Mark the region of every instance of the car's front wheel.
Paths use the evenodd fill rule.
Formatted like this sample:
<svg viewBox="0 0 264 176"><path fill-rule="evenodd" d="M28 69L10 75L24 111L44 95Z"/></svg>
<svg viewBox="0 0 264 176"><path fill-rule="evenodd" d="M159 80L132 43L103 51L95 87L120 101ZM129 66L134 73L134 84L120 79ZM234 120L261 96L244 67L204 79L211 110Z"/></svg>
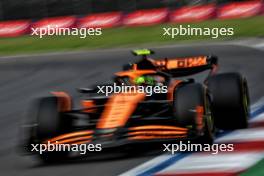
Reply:
<svg viewBox="0 0 264 176"><path fill-rule="evenodd" d="M45 140L46 141L53 137L57 136L66 132L70 129L70 125L71 125L70 119L65 118L65 117L62 112L59 111L60 106L59 104L59 100L58 98L54 96L55 97L48 97L40 99L38 107L37 118L36 138L43 144ZM45 162L49 162L48 163L57 161L65 158L69 155L67 151L44 151L43 153L39 155L41 159Z"/></svg>

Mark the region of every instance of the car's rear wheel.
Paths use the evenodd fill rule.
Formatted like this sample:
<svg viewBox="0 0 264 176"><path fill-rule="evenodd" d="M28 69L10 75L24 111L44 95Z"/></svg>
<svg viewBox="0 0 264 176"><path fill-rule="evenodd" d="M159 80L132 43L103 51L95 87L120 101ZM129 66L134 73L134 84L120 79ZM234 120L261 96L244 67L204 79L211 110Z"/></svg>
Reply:
<svg viewBox="0 0 264 176"><path fill-rule="evenodd" d="M71 123L70 119L65 117L63 113L59 111L59 99L56 97L47 97L40 100L37 115L37 124L36 135L38 140L41 143L48 140L53 137L57 136L66 132L70 129ZM63 159L68 156L68 152L66 151L46 151L41 154L40 155L41 159L46 162L54 162Z"/></svg>
<svg viewBox="0 0 264 176"><path fill-rule="evenodd" d="M196 83L192 83L190 84L186 84L179 87L175 89L174 95L173 110L174 117L177 125L180 126L189 128L194 132L193 137L198 135L198 139L195 142L212 144L214 137L214 121L211 115L211 111L210 100L205 87L200 84Z"/></svg>
<svg viewBox="0 0 264 176"><path fill-rule="evenodd" d="M215 123L217 128L224 129L239 129L246 128L248 125L249 108L250 104L249 99L248 87L246 79L242 77L239 73L226 73L213 76L208 79L208 88L212 96L212 112L215 119Z"/></svg>

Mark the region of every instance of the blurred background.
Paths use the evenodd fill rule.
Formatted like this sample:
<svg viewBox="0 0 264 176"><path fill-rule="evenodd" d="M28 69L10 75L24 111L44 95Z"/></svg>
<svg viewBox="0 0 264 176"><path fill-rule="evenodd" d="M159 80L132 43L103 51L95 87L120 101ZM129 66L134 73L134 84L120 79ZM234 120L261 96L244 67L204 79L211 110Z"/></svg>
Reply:
<svg viewBox="0 0 264 176"><path fill-rule="evenodd" d="M62 16L71 15L81 15L79 16L95 13L105 12L120 11L127 13L137 10L142 9L165 8L173 9L178 8L183 6L194 5L201 5L215 3L219 5L232 2L241 2L246 0L150 0L87 0L26 0L22 1L12 0L0 0L0 20L2 21L6 20L29 19L38 19L48 17Z"/></svg>
<svg viewBox="0 0 264 176"><path fill-rule="evenodd" d="M34 19L48 17L67 15L84 15L92 13L112 11L120 11L129 12L134 10L155 8L164 7L175 8L180 7L186 5L203 4L215 2L220 4L228 2L228 0L218 0L220 1L212 0L151 0L153 1L145 0L126 0L128 1L120 0L28 0L24 1L10 0L0 0L0 20L28 19ZM32 10L37 9L39 10Z"/></svg>
<svg viewBox="0 0 264 176"><path fill-rule="evenodd" d="M11 0L0 0L0 55L11 55L23 53L30 53L66 51L109 48L138 46L139 47L147 47L167 44L168 45L183 42L191 42L203 40L210 41L256 38L258 39L264 37L264 5L263 0L161 0L58 0L27 0L23 1ZM206 28L234 28L234 35L230 36L220 36L213 40L211 36L194 35L188 36L176 36L173 39L169 36L163 36L164 31L162 27L178 27L182 24L186 26L191 23L191 27ZM54 28L103 28L102 35L94 36L93 35L82 38L70 35L64 36L46 36L40 39L39 36L32 35L32 28L46 28L51 25Z"/></svg>

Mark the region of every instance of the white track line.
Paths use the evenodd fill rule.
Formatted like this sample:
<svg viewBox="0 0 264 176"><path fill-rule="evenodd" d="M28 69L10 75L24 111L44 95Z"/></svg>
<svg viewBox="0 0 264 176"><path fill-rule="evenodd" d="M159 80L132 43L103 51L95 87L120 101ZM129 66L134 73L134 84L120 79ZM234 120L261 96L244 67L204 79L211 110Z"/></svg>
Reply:
<svg viewBox="0 0 264 176"><path fill-rule="evenodd" d="M159 172L159 174L170 174L166 172L169 172L177 170L180 168L183 168L183 165L186 166L186 170L188 170L192 167L198 167L198 165L195 166L191 161L186 164L185 160L193 160L194 155L197 162L198 160L200 164L198 169L209 166L205 162L210 158L210 163L213 163L209 167L214 170L218 167L220 167L219 163L214 163L223 160L230 158L231 163L235 161L232 158L236 159L236 165L229 164L223 163L226 168L230 165L231 170L234 171L235 168L239 170L249 167L254 164L259 160L264 157L264 152L249 152L243 153L239 152L237 153L229 153L218 155L204 155L204 153L198 153L192 154L184 158L164 169L163 171ZM264 140L264 128L252 128L241 130L237 130L225 136L218 138L215 142L236 142L256 140ZM176 156L175 155L167 154L163 154L132 169L120 175L121 176L134 176L139 175L155 167L161 163L171 158ZM264 112L263 114L258 115L254 118L249 121L251 122L264 122ZM262 105L263 99L260 99L256 104L252 105L252 109L256 110ZM199 157L203 156L203 162L199 161ZM242 161L238 163L237 161ZM241 167L238 165L241 164ZM200 156L197 158L195 157ZM178 165L179 162L179 167Z"/></svg>
<svg viewBox="0 0 264 176"><path fill-rule="evenodd" d="M255 164L258 161L263 158L264 153L258 152L250 152L248 153L221 153L220 155L216 155L199 153L191 155L188 156L171 165L164 170L157 173L154 175L173 175L188 174L192 174L194 175L200 173L236 173L242 171L246 168L248 168Z"/></svg>
<svg viewBox="0 0 264 176"><path fill-rule="evenodd" d="M122 174L119 176L135 176L141 174L142 172L143 171L151 169L152 167L164 161L168 160L171 156L172 155L164 154L162 155L161 155L140 165L136 167L131 170L129 170L129 171Z"/></svg>

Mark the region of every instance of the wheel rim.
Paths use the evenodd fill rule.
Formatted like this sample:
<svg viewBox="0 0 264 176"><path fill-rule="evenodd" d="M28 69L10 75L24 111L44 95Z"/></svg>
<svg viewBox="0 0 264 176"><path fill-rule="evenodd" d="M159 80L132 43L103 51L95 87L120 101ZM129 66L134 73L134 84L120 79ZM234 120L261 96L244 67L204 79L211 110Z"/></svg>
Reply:
<svg viewBox="0 0 264 176"><path fill-rule="evenodd" d="M243 89L243 107L246 115L249 114L249 107L248 109L249 105L248 94L248 90L246 82L244 80Z"/></svg>
<svg viewBox="0 0 264 176"><path fill-rule="evenodd" d="M208 135L210 135L213 139L214 129L214 120L213 120L210 106L210 102L208 99L205 105L206 114L205 115L205 133L207 130Z"/></svg>

